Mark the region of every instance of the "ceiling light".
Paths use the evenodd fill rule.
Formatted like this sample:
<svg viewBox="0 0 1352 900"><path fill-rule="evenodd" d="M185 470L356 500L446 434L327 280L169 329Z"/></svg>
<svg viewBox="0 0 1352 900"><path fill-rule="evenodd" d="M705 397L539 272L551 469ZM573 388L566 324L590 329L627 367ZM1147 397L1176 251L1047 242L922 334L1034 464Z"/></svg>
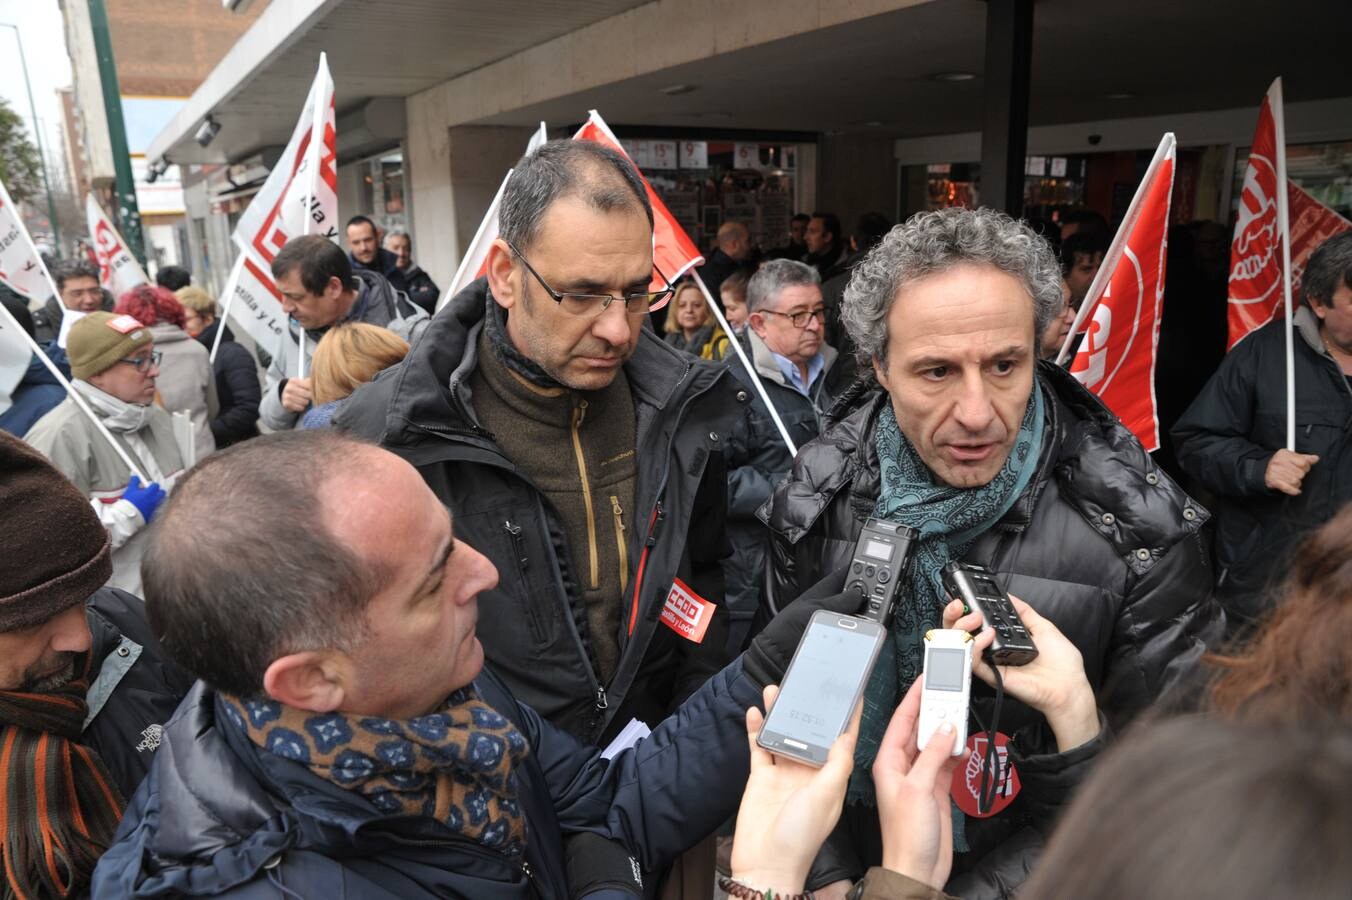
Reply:
<svg viewBox="0 0 1352 900"><path fill-rule="evenodd" d="M659 89L659 93L669 96L674 96L692 92L696 90L698 86L681 83L667 86Z"/></svg>
<svg viewBox="0 0 1352 900"><path fill-rule="evenodd" d="M944 72L931 75L930 78L935 81L954 83L971 81L977 78L976 73L966 72Z"/></svg>

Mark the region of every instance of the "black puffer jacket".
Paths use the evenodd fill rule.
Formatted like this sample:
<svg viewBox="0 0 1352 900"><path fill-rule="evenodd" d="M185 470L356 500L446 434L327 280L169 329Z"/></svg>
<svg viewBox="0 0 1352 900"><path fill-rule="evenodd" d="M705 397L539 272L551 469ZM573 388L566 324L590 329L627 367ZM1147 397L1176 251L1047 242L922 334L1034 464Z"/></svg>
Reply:
<svg viewBox="0 0 1352 900"><path fill-rule="evenodd" d="M478 279L450 301L414 345L406 360L355 392L335 419L335 426L375 440L412 463L453 512L456 536L491 559L501 575L498 587L481 595L478 632L490 663L518 697L550 721L586 741L605 741L635 717L654 725L726 663L727 623L721 562L729 552L725 532L727 474L721 445L739 406L732 381L721 365L698 361L671 348L646 329L625 369L632 392L636 417L637 482L625 549L629 561L617 668L608 684L600 685L587 635L588 623L580 593L566 567L571 554L560 516L543 494L522 475L476 418L467 384L477 362L477 344L489 298L485 279ZM690 643L658 620L676 577L719 609L701 644Z"/></svg>
<svg viewBox="0 0 1352 900"><path fill-rule="evenodd" d="M201 332L196 339L210 350L215 342L217 329L224 328L216 358L213 363L219 403L219 413L209 424L218 450L259 435L257 424L262 393L256 362L248 350L236 342L230 328L218 319Z"/></svg>
<svg viewBox="0 0 1352 900"><path fill-rule="evenodd" d="M976 541L966 558L997 571L1004 587L1046 616L1078 647L1101 708L1116 729L1167 691L1187 681L1201 654L1220 636L1224 618L1211 594L1212 574L1198 531L1209 515L1154 466L1138 442L1102 404L1067 373L1050 364L1039 364L1038 381L1046 391L1047 429L1037 473L1014 506L997 525ZM887 394L877 388L860 399L852 411L799 453L792 473L761 512L774 534L770 582L775 598L791 598L826 573L846 566L863 523L872 513L879 488L879 467L872 433ZM1027 799L1022 796L1000 816L967 824L973 852L955 865L956 878L979 857L1008 839ZM1004 855L995 867L969 874L985 887L965 884L963 897L999 896L1021 881L1027 854ZM1006 698L1000 730L1011 734L1042 722L1032 709ZM983 686L973 687L973 707L987 721L994 696ZM1052 748L1025 744L1024 753L1035 754Z"/></svg>
<svg viewBox="0 0 1352 900"><path fill-rule="evenodd" d="M1301 495L1292 497L1265 486L1265 469L1274 452L1286 445L1285 353L1284 322L1272 322L1237 345L1173 429L1178 461L1185 471L1220 498L1216 548L1219 598L1231 616L1250 622L1269 608L1269 582L1284 575L1291 555L1303 536L1329 519L1352 498L1352 384L1322 346L1316 316L1303 306L1295 316L1296 451L1321 457L1303 481Z"/></svg>
<svg viewBox="0 0 1352 900"><path fill-rule="evenodd" d="M146 774L161 739L162 729L194 680L167 660L145 621L144 604L130 593L103 587L86 602L86 613L92 636L91 653L95 663L86 699L88 706L87 719L81 742L97 751L124 797L129 798Z"/></svg>

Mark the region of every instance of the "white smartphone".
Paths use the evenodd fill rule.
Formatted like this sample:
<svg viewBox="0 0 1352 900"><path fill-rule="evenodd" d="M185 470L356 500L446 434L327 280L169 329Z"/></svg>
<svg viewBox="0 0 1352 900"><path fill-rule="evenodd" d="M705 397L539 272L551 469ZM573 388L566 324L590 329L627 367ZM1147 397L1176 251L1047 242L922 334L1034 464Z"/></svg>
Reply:
<svg viewBox="0 0 1352 900"><path fill-rule="evenodd" d="M917 740L918 748L923 749L942 723L952 724L956 734L951 755L958 756L964 752L966 742L972 667L973 636L966 631L955 629L931 629L924 637L924 662L922 691Z"/></svg>
<svg viewBox="0 0 1352 900"><path fill-rule="evenodd" d="M831 746L846 728L862 694L887 632L878 622L820 610L813 615L782 680L779 693L757 738L758 745L770 752L818 767L824 764Z"/></svg>

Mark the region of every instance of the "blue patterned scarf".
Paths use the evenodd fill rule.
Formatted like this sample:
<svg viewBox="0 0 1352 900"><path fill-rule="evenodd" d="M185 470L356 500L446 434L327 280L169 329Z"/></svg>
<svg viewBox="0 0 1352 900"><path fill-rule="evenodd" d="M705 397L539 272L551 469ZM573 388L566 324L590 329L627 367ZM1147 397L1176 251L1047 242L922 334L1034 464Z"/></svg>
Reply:
<svg viewBox="0 0 1352 900"><path fill-rule="evenodd" d="M472 685L452 693L441 711L407 720L304 712L273 701L244 700L224 694L219 695L228 716L258 748L305 766L320 777L366 798L382 813L429 816L489 848L517 857L525 851L526 824L518 802L516 768L525 760L529 749L525 738L510 721L481 700Z"/></svg>
<svg viewBox="0 0 1352 900"><path fill-rule="evenodd" d="M849 800L855 803L876 804L871 768L888 724L902 697L923 670L923 634L941 625L945 594L941 580L941 568L952 559L961 559L974 541L1008 512L1033 477L1041 450L1044 426L1044 399L1036 379L1013 449L992 482L977 488L957 488L937 482L899 428L891 403L886 403L878 418L874 436L880 467L880 490L873 516L909 526L920 532L909 567L909 584L901 591L888 636L865 691L855 770L850 781ZM955 848L961 840L961 822L955 822Z"/></svg>

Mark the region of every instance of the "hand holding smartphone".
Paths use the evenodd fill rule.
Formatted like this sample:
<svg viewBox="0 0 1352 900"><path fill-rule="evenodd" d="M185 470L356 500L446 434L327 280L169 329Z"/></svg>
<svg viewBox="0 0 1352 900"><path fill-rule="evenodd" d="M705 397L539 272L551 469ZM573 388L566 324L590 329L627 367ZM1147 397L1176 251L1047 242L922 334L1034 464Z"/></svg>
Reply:
<svg viewBox="0 0 1352 900"><path fill-rule="evenodd" d="M886 635L885 629L877 622L822 610L814 614L781 682L778 696L757 736L757 744L767 751L818 767L826 762L831 746L845 729L860 699Z"/></svg>

